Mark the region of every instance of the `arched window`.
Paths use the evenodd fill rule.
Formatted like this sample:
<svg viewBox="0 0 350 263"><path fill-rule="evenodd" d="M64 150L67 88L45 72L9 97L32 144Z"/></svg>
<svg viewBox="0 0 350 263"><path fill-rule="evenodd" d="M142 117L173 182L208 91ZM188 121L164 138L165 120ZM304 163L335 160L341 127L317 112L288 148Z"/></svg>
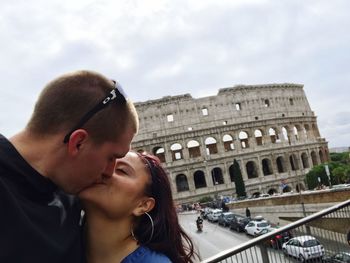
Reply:
<svg viewBox="0 0 350 263"><path fill-rule="evenodd" d="M229 151L234 150L234 148L233 139L231 135L227 134L226 133L223 137L224 147L225 151Z"/></svg>
<svg viewBox="0 0 350 263"><path fill-rule="evenodd" d="M159 147L154 147L153 150L153 154L158 157L158 158L161 162L165 162L165 151L163 147L161 147L157 146Z"/></svg>
<svg viewBox="0 0 350 263"><path fill-rule="evenodd" d="M198 141L194 140L190 140L187 144L188 151L189 153L189 157L192 158L198 157L201 156L200 149L200 145Z"/></svg>
<svg viewBox="0 0 350 263"><path fill-rule="evenodd" d="M294 171L299 169L299 165L297 156L294 154L293 154L289 156L290 161L291 169Z"/></svg>
<svg viewBox="0 0 350 263"><path fill-rule="evenodd" d="M215 154L218 153L217 147L217 143L215 139L216 138L210 137L209 137L205 139L206 151L207 155Z"/></svg>
<svg viewBox="0 0 350 263"><path fill-rule="evenodd" d="M293 129L294 136L296 140L299 140L298 130L296 126L294 126Z"/></svg>
<svg viewBox="0 0 350 263"><path fill-rule="evenodd" d="M277 167L278 169L278 173L282 173L286 172L285 163L284 158L281 156L279 156L276 160Z"/></svg>
<svg viewBox="0 0 350 263"><path fill-rule="evenodd" d="M271 142L274 143L278 142L279 138L277 133L275 129L274 128L270 128L269 131L269 135L271 139Z"/></svg>
<svg viewBox="0 0 350 263"><path fill-rule="evenodd" d="M283 127L282 127L282 133L284 141L288 141L289 143L289 138L287 128Z"/></svg>
<svg viewBox="0 0 350 263"><path fill-rule="evenodd" d="M247 174L249 179L253 178L257 178L258 176L258 174L255 162L253 161L249 161L248 163L247 161L246 168Z"/></svg>
<svg viewBox="0 0 350 263"><path fill-rule="evenodd" d="M188 191L189 189L187 178L184 174L180 174L176 176L176 183L177 191L179 192Z"/></svg>
<svg viewBox="0 0 350 263"><path fill-rule="evenodd" d="M200 170L197 170L194 174L194 179L195 187L196 189L201 188L207 187L205 176L204 172Z"/></svg>
<svg viewBox="0 0 350 263"><path fill-rule="evenodd" d="M172 153L172 157L173 161L182 159L183 157L182 151L182 147L181 144L177 143L173 144L172 144L170 148Z"/></svg>
<svg viewBox="0 0 350 263"><path fill-rule="evenodd" d="M304 170L305 169L310 167L309 164L308 157L306 153L304 153L306 152L302 153L301 157Z"/></svg>
<svg viewBox="0 0 350 263"><path fill-rule="evenodd" d="M248 137L248 133L244 131L242 131L239 133L239 137L241 144L242 149L249 148Z"/></svg>
<svg viewBox="0 0 350 263"><path fill-rule="evenodd" d="M217 167L213 169L212 169L211 173L212 175L213 185L222 184L224 183L224 181L221 169Z"/></svg>
<svg viewBox="0 0 350 263"><path fill-rule="evenodd" d="M256 144L259 145L263 145L263 135L261 130L257 129L257 131L256 129L254 133L256 140Z"/></svg>
<svg viewBox="0 0 350 263"><path fill-rule="evenodd" d="M314 151L311 152L311 157L313 166L319 165L318 164L318 160L317 159L316 152Z"/></svg>
<svg viewBox="0 0 350 263"><path fill-rule="evenodd" d="M273 173L272 168L271 162L270 159L266 158L265 157L262 161L262 167L264 176L269 175L271 175Z"/></svg>
<svg viewBox="0 0 350 263"><path fill-rule="evenodd" d="M268 99L265 99L264 104L265 107L270 107L270 103Z"/></svg>
<svg viewBox="0 0 350 263"><path fill-rule="evenodd" d="M319 154L321 163L324 163L325 161L324 154L321 148L319 151Z"/></svg>

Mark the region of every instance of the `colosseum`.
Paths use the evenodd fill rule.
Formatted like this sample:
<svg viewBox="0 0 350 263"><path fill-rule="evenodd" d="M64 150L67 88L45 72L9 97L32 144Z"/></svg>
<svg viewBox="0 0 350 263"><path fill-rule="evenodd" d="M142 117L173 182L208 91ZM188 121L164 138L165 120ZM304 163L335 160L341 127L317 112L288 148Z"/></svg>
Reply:
<svg viewBox="0 0 350 263"><path fill-rule="evenodd" d="M248 196L265 193L272 194L281 191L281 182L285 183L293 190L305 189L304 176L313 166L329 160L329 154L327 142L320 135L315 114L311 109L303 89L303 85L295 84L268 84L266 85L238 85L233 87L220 89L217 95L200 98L194 98L189 94L174 96L169 96L158 99L135 103L140 118L140 130L133 142L132 147L137 150L144 150L157 155L169 172L174 198L179 202L195 202L204 196L227 195L236 196L233 169L234 158L238 161Z"/></svg>

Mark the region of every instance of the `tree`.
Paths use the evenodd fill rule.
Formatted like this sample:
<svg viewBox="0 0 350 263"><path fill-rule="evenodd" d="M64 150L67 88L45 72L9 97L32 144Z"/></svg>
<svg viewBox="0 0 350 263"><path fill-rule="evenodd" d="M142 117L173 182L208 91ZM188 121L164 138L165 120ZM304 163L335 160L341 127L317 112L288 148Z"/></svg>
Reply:
<svg viewBox="0 0 350 263"><path fill-rule="evenodd" d="M237 197L247 196L246 195L245 185L242 177L241 170L239 164L236 159L234 159L233 170L234 178L234 182L236 187L236 191Z"/></svg>

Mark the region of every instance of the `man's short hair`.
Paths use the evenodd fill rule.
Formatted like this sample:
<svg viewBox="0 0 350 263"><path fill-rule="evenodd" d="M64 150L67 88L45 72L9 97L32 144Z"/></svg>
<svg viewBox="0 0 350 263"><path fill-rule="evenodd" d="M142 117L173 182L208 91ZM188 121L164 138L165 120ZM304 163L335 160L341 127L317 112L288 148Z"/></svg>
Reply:
<svg viewBox="0 0 350 263"><path fill-rule="evenodd" d="M31 118L26 128L31 132L40 136L69 133L81 119L84 115L104 99L111 91L114 87L113 81L96 72L90 71L77 71L60 76L47 84L41 93L37 101ZM129 127L137 133L138 127L138 117L133 103L127 98L126 102L114 101L109 105L92 116L81 128L86 129L94 142L99 143L109 141L114 141Z"/></svg>

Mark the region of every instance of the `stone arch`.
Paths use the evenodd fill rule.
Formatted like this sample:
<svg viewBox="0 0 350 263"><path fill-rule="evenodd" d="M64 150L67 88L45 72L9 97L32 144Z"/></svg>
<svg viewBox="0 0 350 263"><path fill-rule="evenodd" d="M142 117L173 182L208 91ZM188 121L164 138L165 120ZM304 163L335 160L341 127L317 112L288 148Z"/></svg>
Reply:
<svg viewBox="0 0 350 263"><path fill-rule="evenodd" d="M263 145L263 134L261 130L260 129L256 129L254 132L254 135L256 140L256 144L259 145Z"/></svg>
<svg viewBox="0 0 350 263"><path fill-rule="evenodd" d="M271 128L273 127L269 128L269 134L271 141L271 143L275 143L278 142L279 138L278 133L275 128Z"/></svg>
<svg viewBox="0 0 350 263"><path fill-rule="evenodd" d="M327 148L324 150L325 155L325 159L326 161L330 161L329 158L329 152Z"/></svg>
<svg viewBox="0 0 350 263"><path fill-rule="evenodd" d="M279 192L274 188L270 188L267 193L270 195L274 195L275 194Z"/></svg>
<svg viewBox="0 0 350 263"><path fill-rule="evenodd" d="M189 187L186 175L182 174L178 174L176 177L176 182L177 192L189 191Z"/></svg>
<svg viewBox="0 0 350 263"><path fill-rule="evenodd" d="M227 151L231 151L235 149L234 148L233 137L231 135L227 134L226 133L223 137L224 147L224 149L227 153Z"/></svg>
<svg viewBox="0 0 350 263"><path fill-rule="evenodd" d="M256 165L254 161L248 161L246 164L246 168L247 174L249 179L253 178L257 178L258 176L257 166Z"/></svg>
<svg viewBox="0 0 350 263"><path fill-rule="evenodd" d="M205 175L203 171L199 170L197 170L196 172L195 170L194 177L194 181L195 187L196 189L200 188L204 188L208 186L207 185Z"/></svg>
<svg viewBox="0 0 350 263"><path fill-rule="evenodd" d="M299 165L297 157L294 153L290 155L289 158L291 169L293 171L295 171L299 169Z"/></svg>
<svg viewBox="0 0 350 263"><path fill-rule="evenodd" d="M260 196L261 192L257 191L258 192L254 192L251 196L254 198L258 198Z"/></svg>
<svg viewBox="0 0 350 263"><path fill-rule="evenodd" d="M297 192L304 191L305 191L305 187L303 183L297 183L296 186L296 190Z"/></svg>
<svg viewBox="0 0 350 263"><path fill-rule="evenodd" d="M164 148L160 146L155 146L157 147L154 147L152 151L153 155L157 156L160 161L162 162L166 162L165 159L165 152Z"/></svg>
<svg viewBox="0 0 350 263"><path fill-rule="evenodd" d="M211 173L212 177L213 185L224 184L224 180L223 175L221 168L217 167L216 167L212 169Z"/></svg>
<svg viewBox="0 0 350 263"><path fill-rule="evenodd" d="M235 182L235 177L236 175L234 173L234 165L232 164L229 168L230 181L233 182Z"/></svg>
<svg viewBox="0 0 350 263"><path fill-rule="evenodd" d="M311 153L311 157L313 166L314 166L318 165L318 161L317 156L315 151L312 151Z"/></svg>
<svg viewBox="0 0 350 263"><path fill-rule="evenodd" d="M319 151L319 155L321 163L324 163L325 161L323 150L322 147Z"/></svg>
<svg viewBox="0 0 350 263"><path fill-rule="evenodd" d="M217 142L215 138L211 137L207 137L205 140L206 151L207 155L215 154L218 153L217 144Z"/></svg>
<svg viewBox="0 0 350 263"><path fill-rule="evenodd" d="M170 147L172 155L172 160L174 161L178 160L183 159L182 146L182 145L178 143L175 143L170 146Z"/></svg>
<svg viewBox="0 0 350 263"><path fill-rule="evenodd" d="M315 138L316 138L320 137L320 134L318 128L315 124L312 124L312 131Z"/></svg>
<svg viewBox="0 0 350 263"><path fill-rule="evenodd" d="M286 128L287 127L282 127L281 131L282 129L282 136L284 141L286 141L290 142L288 132L288 127Z"/></svg>
<svg viewBox="0 0 350 263"><path fill-rule="evenodd" d="M310 128L309 124L305 124L304 127L304 133L306 138L308 138L310 135Z"/></svg>
<svg viewBox="0 0 350 263"><path fill-rule="evenodd" d="M249 148L249 136L247 132L243 131L242 130L239 134L239 138L241 145L241 147L242 149Z"/></svg>
<svg viewBox="0 0 350 263"><path fill-rule="evenodd" d="M305 169L310 167L308 157L306 153L304 151L301 155L302 165L303 163L303 168Z"/></svg>
<svg viewBox="0 0 350 263"><path fill-rule="evenodd" d="M283 156L279 156L278 158L277 156L276 163L278 171L278 173L282 173L286 172L286 168L285 161Z"/></svg>
<svg viewBox="0 0 350 263"><path fill-rule="evenodd" d="M187 144L188 151L189 153L189 157L191 158L200 157L201 155L200 149L200 145L198 141L194 140L190 140Z"/></svg>
<svg viewBox="0 0 350 263"><path fill-rule="evenodd" d="M270 103L269 99L265 99L264 102L264 106L266 107L270 107Z"/></svg>
<svg viewBox="0 0 350 263"><path fill-rule="evenodd" d="M300 137L298 130L297 125L293 127L293 134L296 141L300 140L299 139L299 135Z"/></svg>
<svg viewBox="0 0 350 263"><path fill-rule="evenodd" d="M262 161L262 168L264 176L273 174L272 163L271 165L271 160L267 158L264 158Z"/></svg>

